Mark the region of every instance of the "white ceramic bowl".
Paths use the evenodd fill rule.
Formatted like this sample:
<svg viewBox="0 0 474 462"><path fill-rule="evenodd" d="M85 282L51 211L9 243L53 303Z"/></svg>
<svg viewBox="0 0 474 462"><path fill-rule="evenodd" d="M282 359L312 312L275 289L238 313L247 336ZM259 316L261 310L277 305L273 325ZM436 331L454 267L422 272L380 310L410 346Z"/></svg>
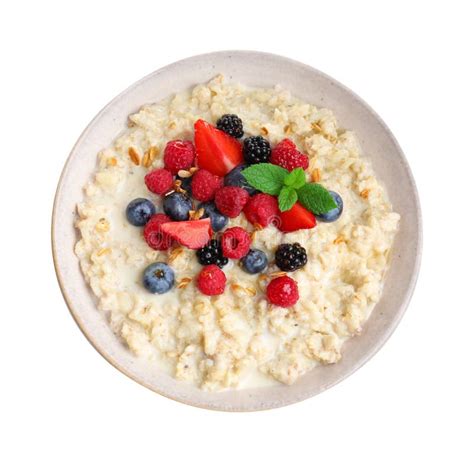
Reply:
<svg viewBox="0 0 474 462"><path fill-rule="evenodd" d="M326 75L308 66L283 57L265 53L245 51L228 51L195 56L170 65L155 72L134 84L113 100L95 117L79 138L68 159L59 182L53 211L52 232L53 257L60 286L67 304L78 325L97 351L119 370L141 384L167 397L192 405L216 410L245 411L268 409L286 405L314 396L349 376L375 354L393 332L405 311L414 289L420 264L422 236L420 206L414 181L406 160L398 144L388 128L373 110L350 90ZM370 157L378 178L385 184L395 210L401 214L401 225L395 243L391 266L387 276L383 295L364 327L362 335L349 340L344 346L342 360L334 365L318 367L306 374L293 385L212 393L199 390L149 367L146 362L135 357L111 331L104 316L96 307L96 300L83 279L73 248L78 236L73 226L76 204L82 200L82 188L95 169L97 152L107 146L126 126L127 116L136 111L145 103L155 102L169 95L210 79L218 73L223 73L230 80L253 86L271 87L279 83L304 101L332 109L344 128L356 131L365 155Z"/></svg>

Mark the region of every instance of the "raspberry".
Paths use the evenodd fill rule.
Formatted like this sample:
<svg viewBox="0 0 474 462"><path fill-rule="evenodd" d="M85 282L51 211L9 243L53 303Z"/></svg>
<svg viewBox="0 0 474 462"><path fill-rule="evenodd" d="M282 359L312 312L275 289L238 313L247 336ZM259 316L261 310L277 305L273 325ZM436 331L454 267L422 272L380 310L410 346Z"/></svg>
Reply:
<svg viewBox="0 0 474 462"><path fill-rule="evenodd" d="M222 249L223 256L228 258L239 259L245 256L249 252L251 240L249 234L242 227L235 227L229 228L224 231L221 241Z"/></svg>
<svg viewBox="0 0 474 462"><path fill-rule="evenodd" d="M225 289L225 285L227 279L224 272L216 265L212 264L204 267L198 276L197 280L197 284L198 288L203 294L211 296L214 295L219 295L223 293Z"/></svg>
<svg viewBox="0 0 474 462"><path fill-rule="evenodd" d="M145 176L144 180L147 187L153 193L161 195L166 193L172 188L173 184L173 176L168 170L164 169L157 169L150 172Z"/></svg>
<svg viewBox="0 0 474 462"><path fill-rule="evenodd" d="M290 139L284 139L273 148L270 158L270 163L278 165L290 171L294 170L296 168L300 167L304 169L307 169L309 165L309 161L308 156L298 151L295 144Z"/></svg>
<svg viewBox="0 0 474 462"><path fill-rule="evenodd" d="M192 196L197 200L203 202L211 201L214 197L217 190L223 186L223 178L213 174L208 171L204 169L200 169L193 175L192 180L191 186Z"/></svg>
<svg viewBox="0 0 474 462"><path fill-rule="evenodd" d="M267 296L268 300L271 304L286 308L294 305L298 301L299 297L298 285L294 280L287 276L284 276L273 279L267 286Z"/></svg>
<svg viewBox="0 0 474 462"><path fill-rule="evenodd" d="M232 186L224 186L215 193L215 203L217 208L222 214L231 218L237 217L249 199L249 193L245 190L241 188Z"/></svg>
<svg viewBox="0 0 474 462"><path fill-rule="evenodd" d="M167 143L164 152L164 162L165 168L173 174L177 174L179 170L188 170L193 165L195 156L195 149L193 143L189 141L174 140Z"/></svg>
<svg viewBox="0 0 474 462"><path fill-rule="evenodd" d="M250 223L254 224L258 224L265 227L271 223L277 223L279 212L277 199L274 197L265 193L259 193L250 198L244 209L245 216Z"/></svg>
<svg viewBox="0 0 474 462"><path fill-rule="evenodd" d="M166 214L159 213L152 216L150 220L147 223L144 228L144 236L145 240L150 247L155 250L166 250L173 244L173 239L162 231L161 226L164 223L170 222L171 220Z"/></svg>

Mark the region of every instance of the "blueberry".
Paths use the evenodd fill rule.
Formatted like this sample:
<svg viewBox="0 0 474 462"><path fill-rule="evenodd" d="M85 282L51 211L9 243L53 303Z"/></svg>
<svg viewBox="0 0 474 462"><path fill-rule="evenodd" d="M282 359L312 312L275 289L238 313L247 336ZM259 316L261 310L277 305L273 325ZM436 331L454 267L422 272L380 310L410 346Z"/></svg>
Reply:
<svg viewBox="0 0 474 462"><path fill-rule="evenodd" d="M172 220L177 221L185 221L189 219L189 213L192 208L192 203L186 194L175 192L167 196L166 196L163 202L163 207L164 211Z"/></svg>
<svg viewBox="0 0 474 462"><path fill-rule="evenodd" d="M149 220L156 212L154 204L149 200L142 198L138 198L131 201L128 205L126 209L126 216L129 223L135 226L144 226Z"/></svg>
<svg viewBox="0 0 474 462"><path fill-rule="evenodd" d="M223 229L227 225L229 221L228 217L225 216L220 213L213 202L206 202L200 204L199 208L203 208L205 212L201 218L205 218L209 217L211 220L211 226L213 231L217 232Z"/></svg>
<svg viewBox="0 0 474 462"><path fill-rule="evenodd" d="M186 178L182 178L180 177L177 179L181 180L181 188L187 192L190 197L192 194L191 187L192 177Z"/></svg>
<svg viewBox="0 0 474 462"><path fill-rule="evenodd" d="M144 286L149 292L153 293L162 294L168 292L174 285L175 278L173 270L165 263L158 262L150 265L144 270L143 277L143 282Z"/></svg>
<svg viewBox="0 0 474 462"><path fill-rule="evenodd" d="M254 195L258 191L249 185L247 181L241 173L244 169L249 166L245 164L241 164L236 167L227 174L224 179L224 186L235 186L240 187L246 190L250 195Z"/></svg>
<svg viewBox="0 0 474 462"><path fill-rule="evenodd" d="M256 274L264 270L268 265L268 261L267 257L264 252L256 249L251 249L247 255L240 260L243 269L248 273L252 274Z"/></svg>
<svg viewBox="0 0 474 462"><path fill-rule="evenodd" d="M337 207L324 214L316 215L316 217L319 221L328 223L336 221L341 215L343 211L343 201L341 197L338 193L331 191L329 192L335 201L337 205Z"/></svg>

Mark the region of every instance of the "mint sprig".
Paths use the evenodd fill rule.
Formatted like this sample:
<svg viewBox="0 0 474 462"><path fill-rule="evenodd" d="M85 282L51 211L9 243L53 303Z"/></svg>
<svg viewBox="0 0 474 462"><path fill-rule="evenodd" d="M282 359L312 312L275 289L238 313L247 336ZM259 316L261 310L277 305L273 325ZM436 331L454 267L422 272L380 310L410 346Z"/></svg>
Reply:
<svg viewBox="0 0 474 462"><path fill-rule="evenodd" d="M306 183L306 176L303 168L297 168L290 172L282 167L268 163L259 163L251 166L243 170L242 174L250 186L260 191L274 196L278 196L278 203L280 211L284 212L290 210L297 201L308 210L317 215L324 214L337 207L336 203L328 190L321 185L316 183Z"/></svg>
<svg viewBox="0 0 474 462"><path fill-rule="evenodd" d="M284 181L289 172L284 168L268 163L259 163L251 166L242 171L242 174L249 184L256 189L271 195L278 195L284 185Z"/></svg>
<svg viewBox="0 0 474 462"><path fill-rule="evenodd" d="M309 183L298 189L297 193L299 202L308 210L317 215L324 214L337 207L336 203L329 191L319 184L315 183Z"/></svg>
<svg viewBox="0 0 474 462"><path fill-rule="evenodd" d="M284 212L285 211L290 210L297 201L298 197L296 190L291 187L287 186L283 186L278 196L278 203L280 211Z"/></svg>

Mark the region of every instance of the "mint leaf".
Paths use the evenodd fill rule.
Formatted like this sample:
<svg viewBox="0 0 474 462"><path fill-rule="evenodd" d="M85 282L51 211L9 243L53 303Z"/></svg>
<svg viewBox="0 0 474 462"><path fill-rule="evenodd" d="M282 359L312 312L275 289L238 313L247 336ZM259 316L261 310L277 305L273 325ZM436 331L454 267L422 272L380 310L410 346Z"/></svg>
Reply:
<svg viewBox="0 0 474 462"><path fill-rule="evenodd" d="M278 203L280 211L284 212L292 208L297 201L298 197L296 190L292 188L287 186L283 186L278 197Z"/></svg>
<svg viewBox="0 0 474 462"><path fill-rule="evenodd" d="M301 168L296 168L287 175L284 181L284 184L295 189L298 189L304 185L306 181L305 171Z"/></svg>
<svg viewBox="0 0 474 462"><path fill-rule="evenodd" d="M297 192L299 202L307 209L313 213L318 215L326 213L337 207L337 205L333 198L325 188L319 184L313 183L309 183L301 187Z"/></svg>
<svg viewBox="0 0 474 462"><path fill-rule="evenodd" d="M284 181L289 172L284 168L268 163L259 163L251 166L243 170L242 174L249 184L256 189L265 193L277 196L284 185Z"/></svg>

